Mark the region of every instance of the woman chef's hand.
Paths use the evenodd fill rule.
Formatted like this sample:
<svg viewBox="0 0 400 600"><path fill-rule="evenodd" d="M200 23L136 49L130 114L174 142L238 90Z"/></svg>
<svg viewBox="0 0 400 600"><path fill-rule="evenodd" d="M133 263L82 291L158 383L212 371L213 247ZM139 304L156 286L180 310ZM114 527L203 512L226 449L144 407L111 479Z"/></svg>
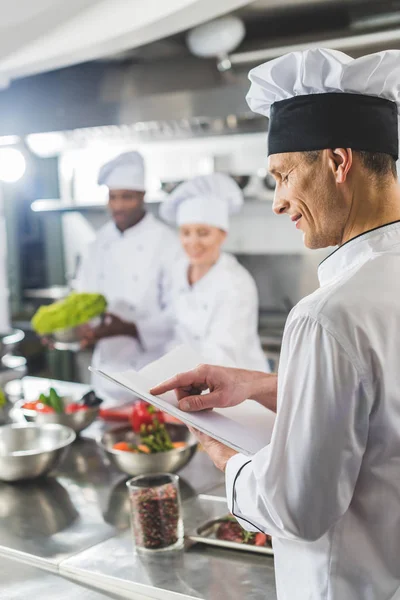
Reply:
<svg viewBox="0 0 400 600"><path fill-rule="evenodd" d="M194 436L198 439L202 447L211 459L216 467L222 471L225 471L227 463L231 457L237 454L237 452L209 436L193 428L189 427L189 429Z"/></svg>
<svg viewBox="0 0 400 600"><path fill-rule="evenodd" d="M132 323L124 321L115 315L110 313L106 313L103 318L101 324L96 327L92 328L88 326L81 330L81 348L86 348L92 346L98 341L105 338L119 336L128 336L137 338L138 334L136 326Z"/></svg>
<svg viewBox="0 0 400 600"><path fill-rule="evenodd" d="M253 371L208 365L200 365L194 369L185 373L179 374L168 380L152 388L150 392L155 395L160 395L168 391L175 390L179 403L179 408L184 411L196 411L217 408L225 408L239 404L250 397L271 410L276 411L277 375ZM206 394L201 393L206 390L210 391Z"/></svg>

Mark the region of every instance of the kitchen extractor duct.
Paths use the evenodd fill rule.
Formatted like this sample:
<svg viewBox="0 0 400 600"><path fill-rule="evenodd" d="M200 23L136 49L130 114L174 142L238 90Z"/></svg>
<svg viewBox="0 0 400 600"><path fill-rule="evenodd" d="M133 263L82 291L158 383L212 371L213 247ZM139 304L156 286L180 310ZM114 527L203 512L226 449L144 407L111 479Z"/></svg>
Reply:
<svg viewBox="0 0 400 600"><path fill-rule="evenodd" d="M398 45L400 41L400 27L388 30L380 31L357 35L323 39L267 48L245 52L230 54L228 58L230 65L245 65L253 63L260 63L283 55L292 52L315 48L327 48L344 51L353 51L362 49L385 48Z"/></svg>

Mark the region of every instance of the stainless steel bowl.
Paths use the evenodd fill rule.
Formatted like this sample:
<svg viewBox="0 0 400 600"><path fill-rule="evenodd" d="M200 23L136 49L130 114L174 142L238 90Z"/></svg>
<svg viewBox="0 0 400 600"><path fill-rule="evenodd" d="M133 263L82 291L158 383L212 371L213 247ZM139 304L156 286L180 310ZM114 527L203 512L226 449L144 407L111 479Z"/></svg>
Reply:
<svg viewBox="0 0 400 600"><path fill-rule="evenodd" d="M0 332L0 358L4 357L5 355L14 351L20 342L22 342L25 336L24 332L19 329L11 329L5 332Z"/></svg>
<svg viewBox="0 0 400 600"><path fill-rule="evenodd" d="M99 414L99 407L94 407L79 411L75 413L68 414L48 413L40 413L33 410L23 408L24 401L20 401L15 404L21 411L23 415L28 422L33 422L37 424L59 424L71 428L75 433L79 433L93 423ZM63 397L64 407L75 400L70 397Z"/></svg>
<svg viewBox="0 0 400 600"><path fill-rule="evenodd" d="M113 445L118 442L125 441L132 443L138 443L138 437L129 426L124 426L105 433L100 440L99 444L112 464L122 471L132 476L153 473L174 473L180 470L187 465L194 455L196 451L198 442L185 426L178 424L166 424L166 427L171 437L172 441L183 441L187 442L187 447L175 449L169 451L151 454L139 454L113 449Z"/></svg>
<svg viewBox="0 0 400 600"><path fill-rule="evenodd" d="M74 343L80 341L79 330L77 326L72 328L64 329L53 332L53 336L54 340L59 342L66 343Z"/></svg>
<svg viewBox="0 0 400 600"><path fill-rule="evenodd" d="M0 427L0 479L7 482L33 479L45 475L55 468L61 460L66 450L76 438L76 434L70 428L56 424L38 425L28 424L19 424L7 425Z"/></svg>

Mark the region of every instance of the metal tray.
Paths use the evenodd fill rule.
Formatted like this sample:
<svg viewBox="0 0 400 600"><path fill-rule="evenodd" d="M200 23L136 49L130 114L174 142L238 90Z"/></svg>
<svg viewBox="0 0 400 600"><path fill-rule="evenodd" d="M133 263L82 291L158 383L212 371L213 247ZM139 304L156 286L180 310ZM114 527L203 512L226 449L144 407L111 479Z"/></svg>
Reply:
<svg viewBox="0 0 400 600"><path fill-rule="evenodd" d="M194 533L187 536L187 538L193 543L199 543L229 549L231 549L273 556L274 552L272 547L264 546L257 546L241 543L227 541L218 539L216 535L218 527L229 515L224 515L222 517L208 521L197 528Z"/></svg>

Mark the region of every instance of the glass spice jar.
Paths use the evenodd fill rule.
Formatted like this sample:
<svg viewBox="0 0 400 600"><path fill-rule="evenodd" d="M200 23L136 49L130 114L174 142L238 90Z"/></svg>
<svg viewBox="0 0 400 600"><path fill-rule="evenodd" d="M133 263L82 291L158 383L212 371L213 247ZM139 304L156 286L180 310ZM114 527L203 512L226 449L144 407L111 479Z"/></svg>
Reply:
<svg viewBox="0 0 400 600"><path fill-rule="evenodd" d="M132 531L136 548L140 552L175 550L183 547L183 524L181 514L181 505L179 489L179 476L171 474L152 474L135 477L126 483L130 499Z"/></svg>

